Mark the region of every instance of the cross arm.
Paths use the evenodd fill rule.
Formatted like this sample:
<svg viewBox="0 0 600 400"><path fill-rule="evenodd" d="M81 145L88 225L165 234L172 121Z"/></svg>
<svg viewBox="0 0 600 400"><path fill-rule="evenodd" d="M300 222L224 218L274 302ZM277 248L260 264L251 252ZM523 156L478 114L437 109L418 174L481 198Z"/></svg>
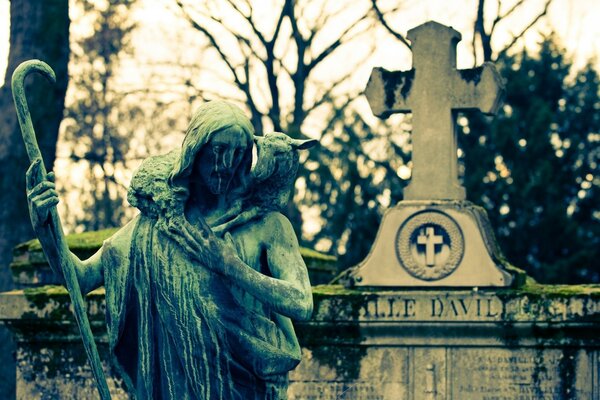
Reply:
<svg viewBox="0 0 600 400"><path fill-rule="evenodd" d="M505 88L504 81L495 67L492 63L486 62L479 67L471 69L457 70L454 78L457 82L452 86L456 89L450 93L452 108L459 110L477 109L486 114L495 114L498 110L504 98L505 92Z"/></svg>
<svg viewBox="0 0 600 400"><path fill-rule="evenodd" d="M386 118L395 113L404 113L411 112L409 97L415 74L415 70L413 69L406 71L389 71L380 67L373 69L365 91L365 94L367 98L373 114L381 118Z"/></svg>

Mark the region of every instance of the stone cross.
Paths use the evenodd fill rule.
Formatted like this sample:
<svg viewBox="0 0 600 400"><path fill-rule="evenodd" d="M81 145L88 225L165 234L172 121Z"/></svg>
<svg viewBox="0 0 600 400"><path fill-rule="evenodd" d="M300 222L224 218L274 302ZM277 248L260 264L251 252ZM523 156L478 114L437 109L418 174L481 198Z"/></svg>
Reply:
<svg viewBox="0 0 600 400"><path fill-rule="evenodd" d="M425 255L426 263L429 267L435 265L435 245L439 245L443 244L443 236L435 235L435 231L433 227L429 226L417 237L417 244L425 246Z"/></svg>
<svg viewBox="0 0 600 400"><path fill-rule="evenodd" d="M465 190L458 181L457 162L457 149L454 111L476 109L492 115L498 109L504 90L502 79L492 64L484 63L481 67L464 70L456 70L456 45L461 39L460 32L435 22L428 22L408 31L407 37L412 42L413 68L408 71L388 71L379 67L373 70L365 92L374 115L385 118L394 113L412 113L412 178L404 193L404 200L464 200L466 196Z"/></svg>

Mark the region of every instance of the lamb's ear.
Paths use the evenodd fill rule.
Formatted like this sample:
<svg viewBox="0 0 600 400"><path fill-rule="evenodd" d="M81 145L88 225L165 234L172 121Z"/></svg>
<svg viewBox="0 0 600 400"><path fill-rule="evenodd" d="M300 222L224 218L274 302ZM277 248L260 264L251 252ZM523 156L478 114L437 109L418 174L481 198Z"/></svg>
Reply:
<svg viewBox="0 0 600 400"><path fill-rule="evenodd" d="M264 140L264 137L263 136L259 136L253 135L253 139L254 143L258 145L260 142Z"/></svg>
<svg viewBox="0 0 600 400"><path fill-rule="evenodd" d="M291 144L291 148L299 150L303 150L311 148L314 146L319 143L319 141L314 139L302 140L296 139L292 139Z"/></svg>

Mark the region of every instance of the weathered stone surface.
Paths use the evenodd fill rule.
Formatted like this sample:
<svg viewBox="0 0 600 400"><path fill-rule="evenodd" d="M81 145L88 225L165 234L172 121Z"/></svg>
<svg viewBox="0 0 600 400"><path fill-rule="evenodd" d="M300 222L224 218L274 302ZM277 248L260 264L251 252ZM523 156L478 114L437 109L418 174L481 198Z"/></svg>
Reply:
<svg viewBox="0 0 600 400"><path fill-rule="evenodd" d="M600 286L543 286L530 281L520 289L456 290L351 290L338 286L314 287L315 313L312 320L297 326L304 354L300 367L290 373L289 395L291 399L471 399L480 400L597 399L600 395L598 376L600 369Z"/></svg>
<svg viewBox="0 0 600 400"><path fill-rule="evenodd" d="M457 149L455 129L454 112L459 110L478 109L485 113L495 113L499 106L503 91L502 79L492 64L486 62L480 67L469 70L456 70L456 45L461 39L460 33L449 27L431 21L408 31L408 39L412 41L413 67L410 71L391 72L380 68L374 69L365 91L373 112L377 116L384 118L394 113L412 113L413 132L412 137L412 178L404 192L404 200L465 200L465 189L458 183L457 162Z"/></svg>
<svg viewBox="0 0 600 400"><path fill-rule="evenodd" d="M82 345L77 342L73 343L62 341L46 343L40 341L32 343L20 343L16 356L17 360L17 399L41 399L45 400L64 399L97 399L97 389ZM112 399L117 400L130 398L123 389L122 383L110 369L108 345L102 342L98 347Z"/></svg>
<svg viewBox="0 0 600 400"><path fill-rule="evenodd" d="M14 332L17 345L16 399L98 399L95 381L75 322L69 297L65 289L56 285L22 290L17 290L0 294L0 320ZM113 399L128 399L121 381L111 369L106 332L105 316L104 289L99 289L86 297L86 308L101 358L103 369L107 377L108 387Z"/></svg>
<svg viewBox="0 0 600 400"><path fill-rule="evenodd" d="M468 202L456 201L404 201L395 207L387 211L383 219L371 252L364 261L360 263L352 273L349 284L359 286L391 286L452 287L474 287L509 286L513 281L513 277L504 269L508 266L497 246L484 210Z"/></svg>
<svg viewBox="0 0 600 400"><path fill-rule="evenodd" d="M15 248L13 261L10 266L15 285L19 288L24 288L60 284L58 277L53 273L48 263L38 240L34 239L21 244ZM307 266L311 283L315 285L329 283L334 277L337 271L337 258L301 246L300 252ZM104 241L114 234L118 229L108 229L100 231L67 235L66 237L70 250L80 258L85 259L96 253Z"/></svg>
<svg viewBox="0 0 600 400"><path fill-rule="evenodd" d="M290 373L291 383L288 390L288 396L289 400L312 399L335 400L340 398L373 400L382 398L397 399L407 398L409 392L410 360L410 351L406 348L370 348L325 346L321 348L311 349L303 348L303 360L299 367ZM328 361L322 357L329 352L331 357ZM356 363L354 357L360 357L360 363ZM312 382L307 377L317 378Z"/></svg>
<svg viewBox="0 0 600 400"><path fill-rule="evenodd" d="M379 68L374 69L364 92L375 115L384 118L394 113L412 113L412 177L403 194L405 199L385 214L371 253L356 269L347 283L358 286L415 286L430 287L485 286L510 286L513 278L506 272L485 212L465 201L466 192L459 182L457 163L457 140L455 130L455 111L477 109L485 113L495 113L500 104L503 91L502 79L492 64L486 63L480 67L469 70L456 70L456 45L461 39L460 32L435 22L428 22L409 31L408 38L412 41L413 65L412 70L392 72Z"/></svg>
<svg viewBox="0 0 600 400"><path fill-rule="evenodd" d="M600 285L574 286L545 286L528 280L520 289L454 290L366 290L348 289L341 286L318 286L313 288L315 311L311 321L295 324L302 347L303 361L290 375L288 394L290 399L503 399L595 399L599 397L600 313ZM19 381L19 398L44 398L44 393L58 393L65 398L95 398L90 371L85 361L65 290L56 286L0 294L0 319L11 327L18 337ZM99 290L87 297L88 311L103 360L106 360L103 291ZM116 398L125 398L107 363L103 365L109 376L109 385Z"/></svg>
<svg viewBox="0 0 600 400"><path fill-rule="evenodd" d="M593 376L598 373L598 352L593 352L582 349L523 348L517 349L491 348L455 348L448 353L448 381L459 383L452 385L449 398L456 399L468 398L473 399L570 399L574 398L587 399L597 398L597 377Z"/></svg>

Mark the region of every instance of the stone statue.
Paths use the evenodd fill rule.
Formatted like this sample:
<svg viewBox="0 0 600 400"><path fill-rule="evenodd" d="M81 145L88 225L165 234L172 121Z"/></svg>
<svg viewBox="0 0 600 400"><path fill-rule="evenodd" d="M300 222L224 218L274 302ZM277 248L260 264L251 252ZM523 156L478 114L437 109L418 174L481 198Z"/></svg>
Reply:
<svg viewBox="0 0 600 400"><path fill-rule="evenodd" d="M290 320L308 320L312 311L312 297L309 279L291 224L279 211L288 196L298 162L297 150L314 145L312 141L294 141L279 133L258 139L258 161L252 170L253 129L248 118L236 107L223 101L212 101L201 106L190 121L181 150L146 159L132 178L128 199L141 213L105 242L100 250L88 260L80 260L71 254L82 294L104 285L106 289L106 313L109 343L118 370L131 394L140 399L286 399L287 373L300 362L300 348ZM30 207L35 230L43 235L50 211L58 201L51 176L39 182L40 164L37 160L27 173Z"/></svg>

